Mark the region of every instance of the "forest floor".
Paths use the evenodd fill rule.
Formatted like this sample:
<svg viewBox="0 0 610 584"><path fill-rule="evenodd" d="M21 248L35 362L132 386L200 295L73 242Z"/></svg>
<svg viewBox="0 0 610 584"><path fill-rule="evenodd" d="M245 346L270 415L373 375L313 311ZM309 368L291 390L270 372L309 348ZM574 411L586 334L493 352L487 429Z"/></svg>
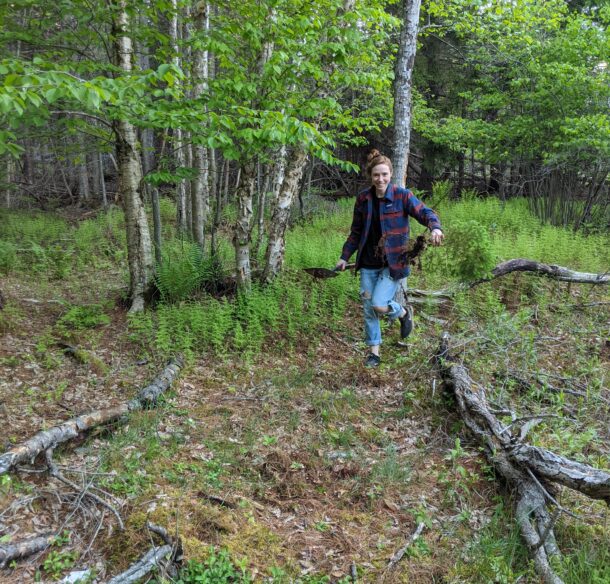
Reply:
<svg viewBox="0 0 610 584"><path fill-rule="evenodd" d="M317 345L282 352L272 345L259 356L243 359L233 354L195 357L186 367L159 408L131 415L128 423L96 433L55 455L64 474L109 500L126 523L121 532L112 514L44 474L22 471L2 479L0 525L3 542L51 532L64 534L51 550L1 571L0 582L56 581L71 571L89 568L101 581L123 570L151 546L146 521L157 523L182 537L186 558L205 558L211 545L227 549L232 559L258 580L272 576L275 582L351 581L356 573L360 582L473 582L486 554L486 567L503 582L536 582L511 519L509 497L466 432L440 382L433 360L441 329L416 317L416 329L405 347L398 342L398 327L386 332L382 367L372 370L363 368L364 348L360 342L360 308L354 303L341 333L327 331ZM145 358L120 302L117 276L67 285L10 276L0 285L5 299L0 342L0 406L4 422L0 434L3 450L62 420L130 399L164 367L163 361ZM594 356L607 373L610 354L607 305L569 316L571 330L544 329L548 322L537 323L538 361L561 375L575 360ZM579 513L599 518L587 526L567 517L558 524L558 537L572 529L591 530L590 542L608 546L607 512L602 505L579 498ZM98 304L107 318L87 328L68 308L84 302ZM393 571L386 571L390 557L406 543L421 522L424 532ZM483 383L494 382L494 366L482 359L470 374ZM517 363L519 358L495 347L492 341L487 348L496 360ZM588 425L574 422L574 450L587 445L579 440ZM62 342L83 350L78 359L65 353ZM473 323L470 338L490 335ZM578 291L561 289L576 302ZM609 451L597 453L602 467ZM608 445L608 430L597 438ZM601 396L610 397L602 379ZM576 320L582 335L573 337ZM592 300L608 300L601 291ZM587 384L586 370L578 379Z"/></svg>

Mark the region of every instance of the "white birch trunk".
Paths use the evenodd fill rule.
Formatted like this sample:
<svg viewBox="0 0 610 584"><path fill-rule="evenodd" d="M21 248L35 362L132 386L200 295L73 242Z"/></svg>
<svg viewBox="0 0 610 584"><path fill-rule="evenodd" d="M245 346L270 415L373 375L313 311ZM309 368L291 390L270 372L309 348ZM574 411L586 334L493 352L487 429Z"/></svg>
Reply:
<svg viewBox="0 0 610 584"><path fill-rule="evenodd" d="M417 45L417 38L421 0L403 0L403 25L395 71L394 102L394 126L392 152L392 157L394 170L393 177L395 183L400 186L405 186L409 152L412 109L412 75Z"/></svg>
<svg viewBox="0 0 610 584"><path fill-rule="evenodd" d="M135 128L129 121L122 119L113 123L116 140L118 170L119 194L124 206L127 235L128 258L130 277L130 296L131 304L130 313L143 310L145 303L145 295L149 290L153 275L153 264L151 239L141 191L141 166L139 153L137 147L137 136ZM129 24L126 0L117 0L113 3L116 8L113 24L113 46L116 63L123 71L130 72L132 68L133 47L131 38L127 34Z"/></svg>
<svg viewBox="0 0 610 584"><path fill-rule="evenodd" d="M253 198L255 182L255 172L256 166L252 160L243 164L241 168L241 180L236 194L237 210L237 216L234 235L234 243L236 255L236 279L237 285L240 290L248 290L251 285L251 265L250 252L251 232L253 213Z"/></svg>
<svg viewBox="0 0 610 584"><path fill-rule="evenodd" d="M285 145L281 146L275 165L273 182L271 191L272 195L271 204L274 205L278 198L285 177L287 157L287 149Z"/></svg>
<svg viewBox="0 0 610 584"><path fill-rule="evenodd" d="M208 151L205 145L197 143L193 147L193 163L197 174L192 182L193 218L194 229L193 237L203 250L205 241L205 226L208 220L210 200L209 177L209 160ZM198 98L206 91L208 84L208 50L195 49L192 56L193 64L193 98ZM209 27L209 5L205 2L200 2L193 7L193 17L196 33L203 35L207 34Z"/></svg>
<svg viewBox="0 0 610 584"><path fill-rule="evenodd" d="M303 148L297 148L293 152L289 160L285 176L274 208L269 230L269 240L265 257L265 265L263 273L263 280L268 283L279 274L283 265L285 248L285 235L292 205L299 186L307 160L307 154Z"/></svg>
<svg viewBox="0 0 610 584"><path fill-rule="evenodd" d="M179 39L179 10L177 0L171 0L172 10L172 15L169 22L169 34L173 52L172 63L179 68L181 64L180 56ZM186 187L184 179L178 179L176 186L176 200L178 217L177 217L179 229L185 232L188 225L186 221ZM173 141L174 163L176 168L181 168L185 166L185 159L183 133L181 128L176 128L173 133Z"/></svg>

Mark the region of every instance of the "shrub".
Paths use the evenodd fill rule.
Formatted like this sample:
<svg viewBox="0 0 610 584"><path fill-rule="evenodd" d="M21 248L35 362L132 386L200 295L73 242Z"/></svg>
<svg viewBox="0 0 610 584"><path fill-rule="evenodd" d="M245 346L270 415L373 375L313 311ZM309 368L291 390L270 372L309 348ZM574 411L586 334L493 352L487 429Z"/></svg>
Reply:
<svg viewBox="0 0 610 584"><path fill-rule="evenodd" d="M453 223L448 235L448 253L450 257L449 271L463 281L473 281L488 276L490 271L494 267L495 261L490 238L485 228L475 220Z"/></svg>
<svg viewBox="0 0 610 584"><path fill-rule="evenodd" d="M17 264L17 254L15 246L11 243L7 241L0 241L0 272L7 275L14 270Z"/></svg>
<svg viewBox="0 0 610 584"><path fill-rule="evenodd" d="M78 330L95 328L99 326L108 325L111 321L109 316L103 312L103 307L97 304L81 306L73 306L59 319L58 324L64 327Z"/></svg>

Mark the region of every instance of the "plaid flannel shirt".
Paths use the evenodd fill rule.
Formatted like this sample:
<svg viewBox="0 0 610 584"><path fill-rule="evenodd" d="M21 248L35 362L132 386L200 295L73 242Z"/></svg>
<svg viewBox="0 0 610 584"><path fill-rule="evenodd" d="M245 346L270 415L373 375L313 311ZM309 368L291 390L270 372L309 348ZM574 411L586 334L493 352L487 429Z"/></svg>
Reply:
<svg viewBox="0 0 610 584"><path fill-rule="evenodd" d="M410 268L405 260L405 253L410 234L409 216L414 217L417 221L431 230L441 228L440 220L433 210L427 207L409 190L390 183L380 205L380 219L385 253L392 278L399 279L409 276ZM360 262L363 248L369 233L372 219L372 204L376 198L373 186L359 193L356 199L350 233L342 249L341 259L347 261L357 249L356 270L360 269Z"/></svg>

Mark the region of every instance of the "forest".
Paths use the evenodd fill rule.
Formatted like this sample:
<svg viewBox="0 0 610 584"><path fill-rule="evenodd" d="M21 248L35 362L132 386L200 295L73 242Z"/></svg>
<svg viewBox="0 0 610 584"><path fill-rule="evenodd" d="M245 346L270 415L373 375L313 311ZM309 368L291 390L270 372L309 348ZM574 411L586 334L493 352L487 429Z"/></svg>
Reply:
<svg viewBox="0 0 610 584"><path fill-rule="evenodd" d="M0 8L0 582L211 584L233 583L604 584L610 583L610 70L610 4L605 0L247 0L238 2L195 0L12 0ZM360 266L337 270L363 192L375 193L375 179L363 169L373 148L392 159L392 182L440 218L442 235L412 217L399 256L411 270L393 298L414 318L412 331L380 317L383 342L379 366L368 368ZM380 246L389 237L382 209Z"/></svg>

